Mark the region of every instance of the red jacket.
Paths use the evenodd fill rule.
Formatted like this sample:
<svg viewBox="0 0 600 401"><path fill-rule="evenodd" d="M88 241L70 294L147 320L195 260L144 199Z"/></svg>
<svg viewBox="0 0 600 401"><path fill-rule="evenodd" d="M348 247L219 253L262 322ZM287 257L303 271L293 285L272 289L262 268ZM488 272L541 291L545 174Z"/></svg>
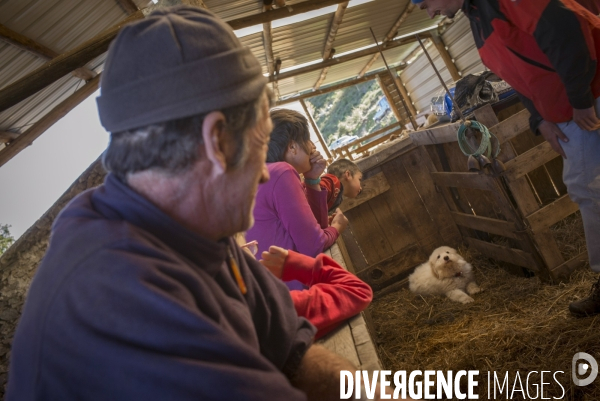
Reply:
<svg viewBox="0 0 600 401"><path fill-rule="evenodd" d="M600 52L600 18L572 0L465 0L463 11L470 21L473 34L483 63L515 89L532 115L530 122L534 131L543 119L556 123L570 121L573 115L573 108L584 109L594 106L594 99L600 96L600 67L596 60Z"/></svg>
<svg viewBox="0 0 600 401"><path fill-rule="evenodd" d="M333 330L343 321L359 313L369 305L373 295L370 286L343 268L328 256L321 254L314 258L306 256L290 250L286 259L282 277L283 281L297 280L310 288L303 290L291 290L290 293L298 316L307 318L319 330L314 338L319 338Z"/></svg>

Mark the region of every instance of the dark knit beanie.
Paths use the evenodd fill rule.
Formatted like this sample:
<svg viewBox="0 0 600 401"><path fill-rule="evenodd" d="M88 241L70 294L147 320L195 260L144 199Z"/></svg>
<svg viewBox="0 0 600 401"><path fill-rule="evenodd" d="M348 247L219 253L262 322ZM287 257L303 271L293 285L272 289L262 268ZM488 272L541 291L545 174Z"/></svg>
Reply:
<svg viewBox="0 0 600 401"><path fill-rule="evenodd" d="M124 27L110 46L100 85L101 93L97 100L101 123L109 132L118 132L222 109L253 101L262 93L267 82L258 61L248 48L242 45L229 25L207 10L184 5L157 10L144 19Z"/></svg>

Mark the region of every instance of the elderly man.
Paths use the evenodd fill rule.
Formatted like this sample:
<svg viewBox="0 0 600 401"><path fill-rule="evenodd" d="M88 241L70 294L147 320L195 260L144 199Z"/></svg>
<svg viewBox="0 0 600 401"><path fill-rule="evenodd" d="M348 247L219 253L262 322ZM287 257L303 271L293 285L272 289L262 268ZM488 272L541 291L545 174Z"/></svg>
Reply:
<svg viewBox="0 0 600 401"><path fill-rule="evenodd" d="M13 343L7 400L55 399L60 400L294 400L339 398L339 370L355 370L351 363L311 343L316 328L296 314L287 288L260 264L241 251L230 236L252 225L252 208L258 184L269 179L265 164L267 147L272 125L268 113L269 97L259 63L249 50L241 45L230 27L206 10L181 6L160 11L123 29L109 49L98 104L102 125L113 134L103 162L109 172L104 185L79 195L62 212L54 223L49 249L33 281Z"/></svg>
<svg viewBox="0 0 600 401"><path fill-rule="evenodd" d="M530 125L533 132L539 132L551 145L553 149L564 157L563 179L571 199L579 205L584 225L590 266L596 272L600 272L600 174L600 121L598 117L600 106L600 66L597 61L600 50L600 18L573 0L538 0L534 1L496 0L411 0L422 9L426 9L430 16L443 15L451 18L461 9L469 19L479 53L484 64L518 91L522 101L531 114ZM575 316L587 316L600 313L600 279L594 285L590 296L570 304L569 309ZM596 1L581 2L591 7Z"/></svg>

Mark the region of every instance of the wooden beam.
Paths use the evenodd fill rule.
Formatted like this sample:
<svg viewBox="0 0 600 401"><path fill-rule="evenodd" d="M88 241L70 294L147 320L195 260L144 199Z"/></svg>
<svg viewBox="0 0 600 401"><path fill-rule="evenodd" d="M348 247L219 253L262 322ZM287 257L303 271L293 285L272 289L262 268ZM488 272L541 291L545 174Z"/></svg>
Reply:
<svg viewBox="0 0 600 401"><path fill-rule="evenodd" d="M423 49L418 44L413 50L404 60L405 62L411 60L411 59L415 59L423 53ZM426 49L428 49L432 44L432 40L428 39L424 41L423 40L423 44ZM421 33L420 36L422 35Z"/></svg>
<svg viewBox="0 0 600 401"><path fill-rule="evenodd" d="M489 131L496 136L501 144L506 142L529 129L529 121L530 113L525 109L515 114L496 125L489 128Z"/></svg>
<svg viewBox="0 0 600 401"><path fill-rule="evenodd" d="M263 23L263 41L267 66L270 77L273 77L275 73L275 64L272 45L272 29L271 22ZM278 88L277 80L271 81L273 91L276 99L279 99L280 96Z"/></svg>
<svg viewBox="0 0 600 401"><path fill-rule="evenodd" d="M529 119L530 113L526 110L522 110L492 127L488 127L489 131L497 137L502 145L502 149L509 149L510 145L507 141L529 129ZM457 141L457 133L459 128L462 123L458 122L437 127L431 129L421 130L410 134L416 145L424 145L448 143ZM504 150L501 150L501 155Z"/></svg>
<svg viewBox="0 0 600 401"><path fill-rule="evenodd" d="M412 12L415 8L415 5L410 1L405 9L388 32L383 40L381 44L382 46L386 43L392 40L396 35L400 26ZM380 55L377 51L373 56L367 63L359 73L357 77L362 77L368 70L377 59L378 59Z"/></svg>
<svg viewBox="0 0 600 401"><path fill-rule="evenodd" d="M326 156L327 159L332 159L332 155L326 143L325 142L323 137L311 114L304 101L305 100L300 100L300 102L305 112L307 117L315 132L319 141L324 149Z"/></svg>
<svg viewBox="0 0 600 401"><path fill-rule="evenodd" d="M481 231L516 239L518 237L515 233L517 229L516 225L512 222L468 214L452 211L451 212L451 216L457 225Z"/></svg>
<svg viewBox="0 0 600 401"><path fill-rule="evenodd" d="M434 181L437 185L446 187L467 188L491 191L495 190L496 187L492 177L490 176L477 173L465 172L435 172L431 174Z"/></svg>
<svg viewBox="0 0 600 401"><path fill-rule="evenodd" d="M339 26L343 18L344 13L347 7L349 2L339 3L332 20L329 31L328 36L326 40L324 49L322 57L323 60L327 60L331 58L334 52L333 47L333 43L335 39ZM322 71L319 78L313 87L313 90L317 90L325 79L328 71L330 67L325 67Z"/></svg>
<svg viewBox="0 0 600 401"><path fill-rule="evenodd" d="M341 24L344 14L349 2L348 1L338 4L337 9L333 17L324 49L323 54L323 60L329 59L332 55L333 44L340 24Z"/></svg>
<svg viewBox="0 0 600 401"><path fill-rule="evenodd" d="M348 0L308 0L303 2L287 6L281 8L231 20L226 22L235 30L252 26L285 18L334 5L344 2Z"/></svg>
<svg viewBox="0 0 600 401"><path fill-rule="evenodd" d="M556 267L551 270L552 276L556 282L567 281L572 272L585 264L589 262L589 256L587 250L582 252L573 258Z"/></svg>
<svg viewBox="0 0 600 401"><path fill-rule="evenodd" d="M407 106L409 110L409 112L412 116L414 120L415 119L417 114L415 107L403 83L398 75L394 72L391 77L395 80L399 90L400 90L400 95L404 98L404 102Z"/></svg>
<svg viewBox="0 0 600 401"><path fill-rule="evenodd" d="M454 81L458 81L461 77L461 76L451 56L448 52L444 43L441 37L436 33L432 36L432 40L444 62L451 76Z"/></svg>
<svg viewBox="0 0 600 401"><path fill-rule="evenodd" d="M10 142L16 138L19 134L17 133L5 131L0 131L0 143L4 143L5 144Z"/></svg>
<svg viewBox="0 0 600 401"><path fill-rule="evenodd" d="M579 209L576 203L572 202L568 194L562 196L558 199L544 207L529 215L526 218L531 228L535 232L540 231L562 220Z"/></svg>
<svg viewBox="0 0 600 401"><path fill-rule="evenodd" d="M505 163L506 170L504 173L505 178L512 181L524 176L533 170L560 156L560 155L556 153L548 142L544 142Z"/></svg>
<svg viewBox="0 0 600 401"><path fill-rule="evenodd" d="M0 111L4 111L46 87L70 72L83 66L98 56L107 51L109 45L123 26L132 21L144 18L144 14L140 11L121 21L121 22L73 49L55 58L26 76L22 78L10 85L0 90Z"/></svg>
<svg viewBox="0 0 600 401"><path fill-rule="evenodd" d="M370 266L363 270L358 272L357 276L371 286L374 291L378 291L407 277L412 273L413 269L429 257L419 245L413 245L384 260Z"/></svg>
<svg viewBox="0 0 600 401"><path fill-rule="evenodd" d="M377 53L379 51L376 45L372 47L334 58L304 67L284 72L279 74L278 79L280 80L304 74L322 69L329 66L337 65L363 57ZM382 50L385 50L410 44L417 40L413 37L408 37L388 42L384 45L380 46ZM426 37L430 36L430 33L423 33L420 37Z"/></svg>
<svg viewBox="0 0 600 401"><path fill-rule="evenodd" d="M524 267L536 272L540 270L534 258L531 254L518 249L510 248L467 237L464 239L470 247L473 247L483 254L491 258L514 264L518 266Z"/></svg>
<svg viewBox="0 0 600 401"><path fill-rule="evenodd" d="M356 146L361 146L361 143L366 141L380 134L395 128L401 128L402 126L400 122L396 122L373 132L369 134L359 138L343 146L336 149L341 151L342 150L349 151L349 148Z"/></svg>
<svg viewBox="0 0 600 401"><path fill-rule="evenodd" d="M97 90L100 79L100 75L98 75L73 94L66 99L45 115L26 131L22 133L6 147L0 151L0 167L7 162L13 157L28 146L44 132L84 100Z"/></svg>
<svg viewBox="0 0 600 401"><path fill-rule="evenodd" d="M318 90L320 86L326 78L328 72L331 67L325 67L321 72L320 76L317 81L313 87L313 91L314 91Z"/></svg>
<svg viewBox="0 0 600 401"><path fill-rule="evenodd" d="M373 169L391 160L409 152L413 151L417 148L413 143L410 137L407 137L400 140L393 142L388 146L380 150L369 156L360 159L356 163L363 173Z"/></svg>
<svg viewBox="0 0 600 401"><path fill-rule="evenodd" d="M306 92L278 101L277 106L289 103L298 101L302 99L306 99L314 97L323 94L328 93L364 82L369 81L376 78L376 76L380 71L370 73L361 78L356 78L339 83L330 85L315 91L310 91Z"/></svg>
<svg viewBox="0 0 600 401"><path fill-rule="evenodd" d="M402 117L399 111L396 106L396 104L392 96L387 87L382 80L381 75L382 74L392 75L389 72L385 71L377 75L377 82L387 100L389 105L393 112L398 122L402 123L403 121ZM393 77L390 78L393 79Z"/></svg>
<svg viewBox="0 0 600 401"><path fill-rule="evenodd" d="M400 134L402 130L397 130L389 133L381 137L371 141L362 146L361 146L351 152L359 154L367 151L389 140L392 136L396 135L397 138Z"/></svg>
<svg viewBox="0 0 600 401"><path fill-rule="evenodd" d="M44 46L27 37L12 30L4 25L0 24L0 39L16 47L18 47L44 59L52 59L58 55L55 51Z"/></svg>
<svg viewBox="0 0 600 401"><path fill-rule="evenodd" d="M381 172L363 181L362 186L363 190L355 199L345 198L340 205L340 209L344 212L364 203L377 196L389 190L390 186L383 172Z"/></svg>
<svg viewBox="0 0 600 401"><path fill-rule="evenodd" d="M142 10L146 16L153 12L154 10L166 7L169 7L184 4L206 9L209 9L202 0L158 0L157 4L152 4Z"/></svg>
<svg viewBox="0 0 600 401"><path fill-rule="evenodd" d="M47 61L56 58L60 54L47 47L42 45L31 39L19 33L12 30L4 25L0 24L0 39L1 39L14 46L29 52L30 53ZM97 74L93 71L85 67L81 67L71 72L73 76L87 81L95 77Z"/></svg>
<svg viewBox="0 0 600 401"><path fill-rule="evenodd" d="M136 4L131 0L116 0L117 3L128 15L136 12L139 10Z"/></svg>

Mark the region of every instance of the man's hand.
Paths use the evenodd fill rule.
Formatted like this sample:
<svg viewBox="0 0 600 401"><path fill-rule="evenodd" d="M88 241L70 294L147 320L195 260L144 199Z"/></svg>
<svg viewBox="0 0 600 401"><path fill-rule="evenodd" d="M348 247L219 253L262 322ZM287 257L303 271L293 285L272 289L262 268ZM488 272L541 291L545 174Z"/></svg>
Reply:
<svg viewBox="0 0 600 401"><path fill-rule="evenodd" d="M331 222L331 226L336 228L340 234L345 230L348 224L348 220L344 214L342 213L341 209L337 208L335 214L334 212L333 218Z"/></svg>
<svg viewBox="0 0 600 401"><path fill-rule="evenodd" d="M562 148L560 144L559 139L566 143L566 142L570 141L563 132L559 129L557 125L548 121L543 120L538 129L546 141L550 143L552 149L566 159L567 157Z"/></svg>
<svg viewBox="0 0 600 401"><path fill-rule="evenodd" d="M586 109L573 109L573 119L576 124L583 130L592 131L600 129L600 119L598 119L594 106Z"/></svg>
<svg viewBox="0 0 600 401"><path fill-rule="evenodd" d="M310 155L311 170L305 173L304 172L304 177L310 179L316 179L320 177L326 167L326 161L323 157L320 152L313 147L313 150Z"/></svg>
<svg viewBox="0 0 600 401"><path fill-rule="evenodd" d="M269 246L269 252L265 251L261 254L262 258L259 262L264 266L274 275L278 278L281 279L283 272L283 268L288 254L288 250L275 246Z"/></svg>

